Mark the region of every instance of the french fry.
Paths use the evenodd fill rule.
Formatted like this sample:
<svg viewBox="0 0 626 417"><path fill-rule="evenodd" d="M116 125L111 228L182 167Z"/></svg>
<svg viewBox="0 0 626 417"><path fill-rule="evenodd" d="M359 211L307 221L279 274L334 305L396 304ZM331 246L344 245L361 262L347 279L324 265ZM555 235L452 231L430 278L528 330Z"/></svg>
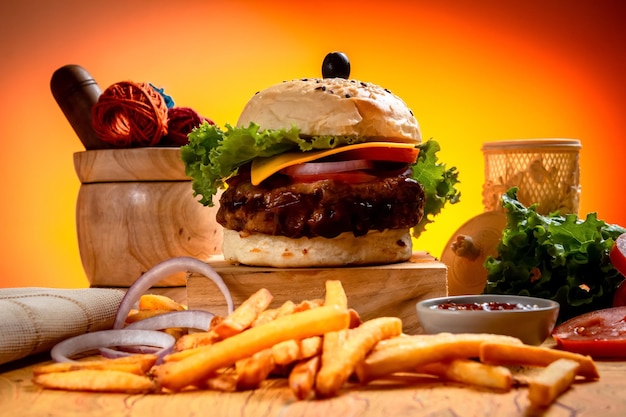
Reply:
<svg viewBox="0 0 626 417"><path fill-rule="evenodd" d="M113 359L98 359L69 362L57 362L38 366L33 369L33 373L35 376L43 374L53 373L68 372L79 370L116 370L122 372L132 373L138 375L143 375L157 362L157 356L150 354L139 354Z"/></svg>
<svg viewBox="0 0 626 417"><path fill-rule="evenodd" d="M540 407L546 407L553 403L555 399L569 388L574 380L580 366L579 362L574 360L561 358L554 361L542 370L540 374L529 380L528 397L530 402L533 406Z"/></svg>
<svg viewBox="0 0 626 417"><path fill-rule="evenodd" d="M425 373L437 376L443 379L468 385L504 391L509 391L513 383L513 378L510 369L502 366L487 365L476 361L463 359L458 359L448 362L440 362L428 364L418 368L418 372Z"/></svg>
<svg viewBox="0 0 626 417"><path fill-rule="evenodd" d="M300 340L300 358L303 359L309 358L318 355L322 352L322 343L323 338L320 336L315 336L307 338Z"/></svg>
<svg viewBox="0 0 626 417"><path fill-rule="evenodd" d="M270 348L275 344L289 339L301 339L347 328L349 324L349 313L347 309L330 306L324 306L314 309L280 317L266 324L251 328L244 332L218 342L212 345L178 353L186 355L173 361L166 358L177 354L168 355L165 359L165 363L156 368L156 375L160 385L174 391L178 391L201 380L205 380L214 374L218 369L229 366L241 359L251 356L257 352Z"/></svg>
<svg viewBox="0 0 626 417"><path fill-rule="evenodd" d="M271 296L267 290L261 290L255 293L228 317L219 316L215 316L211 322L210 329L206 332L197 332L186 335L178 339L174 347L174 352L179 352L210 345L222 339L225 335L232 327L234 322L239 322L238 326L242 327L247 325L243 320L250 320L249 314L257 314L250 326L256 326L273 320L280 314L292 313L294 304L291 300L286 302L277 309L265 309L262 311L258 311L265 303L269 304L267 296Z"/></svg>
<svg viewBox="0 0 626 417"><path fill-rule="evenodd" d="M401 346L406 343L417 343L420 339L425 340L432 338L436 335L408 335L403 333L398 336L380 341L374 348L372 352L379 350L389 349L394 347ZM436 336L443 337L447 333L441 333Z"/></svg>
<svg viewBox="0 0 626 417"><path fill-rule="evenodd" d="M319 307L323 305L325 305L324 300L318 299L315 299L311 300L304 300L294 306L294 308L293 312L296 312L303 311Z"/></svg>
<svg viewBox="0 0 626 417"><path fill-rule="evenodd" d="M297 360L312 356L318 353L321 345L321 337L315 335L315 337L298 340L293 339L278 343L271 348L274 364L279 366L291 364ZM261 320L256 321L253 326L267 322L278 317L316 308L324 303L320 300L305 300L297 305L291 301L287 301L272 313Z"/></svg>
<svg viewBox="0 0 626 417"><path fill-rule="evenodd" d="M81 391L134 393L177 392L186 389L207 389L229 392L258 388L270 375L288 377L288 386L297 399L324 398L336 395L354 374L361 384L399 372L422 373L466 385L508 392L513 386L528 386L528 396L532 407L547 407L572 384L577 375L590 380L600 378L592 357L541 347L524 345L518 338L492 334L444 334L410 336L402 333L402 321L397 317L383 317L362 322L357 312L348 307L348 299L340 281L331 279L325 283L325 299L304 300L298 303L287 301L277 308L269 308L273 296L265 289L258 290L227 317L215 316L207 331L181 335L177 341L173 352L165 357L163 363L156 365L157 355L137 355L115 359L96 359L92 357L76 362L47 364L33 368L33 382L45 388ZM149 295L142 298L138 309L129 314L128 323L160 314L187 308L166 297ZM530 366L529 372L512 374L510 369L502 365ZM165 329L172 333L185 333L187 329Z"/></svg>
<svg viewBox="0 0 626 417"><path fill-rule="evenodd" d="M247 299L220 323L211 329L221 338L224 339L240 333L244 330L251 326L261 312L265 310L270 304L273 298L272 294L267 289L262 288Z"/></svg>
<svg viewBox="0 0 626 417"><path fill-rule="evenodd" d="M185 328L175 327L177 328L168 328L161 330L164 332L172 336L176 340L178 340L184 336L188 334L188 330Z"/></svg>
<svg viewBox="0 0 626 417"><path fill-rule="evenodd" d="M296 340L292 339L287 341L281 342L275 345L271 348L273 358L276 365L288 365L296 361L317 355L321 352L322 344L322 337L318 336L314 336L300 340Z"/></svg>
<svg viewBox="0 0 626 417"><path fill-rule="evenodd" d="M355 328L361 325L362 321L360 316L357 311L351 308L349 309L350 315L350 329Z"/></svg>
<svg viewBox="0 0 626 417"><path fill-rule="evenodd" d="M237 375L232 372L224 372L216 375L207 379L204 383L201 388L210 390L214 390L224 392L235 392L237 389Z"/></svg>
<svg viewBox="0 0 626 417"><path fill-rule="evenodd" d="M588 379L599 379L599 374L596 365L591 357L569 352L537 346L523 345L503 345L499 343L489 342L483 344L480 349L480 362L501 365L522 365L531 366L544 367L561 358L573 360L579 363L578 375Z"/></svg>
<svg viewBox="0 0 626 417"><path fill-rule="evenodd" d="M280 307L271 309L267 309L259 313L257 317L251 325L251 327L255 327L259 325L264 324L275 319L280 316L291 314L296 311L296 304L290 300L286 300Z"/></svg>
<svg viewBox="0 0 626 417"><path fill-rule="evenodd" d="M293 392L297 399L302 400L309 398L314 391L314 386L316 377L321 361L321 357L318 355L305 360L301 361L294 366L291 371L288 378L288 383L291 390Z"/></svg>
<svg viewBox="0 0 626 417"><path fill-rule="evenodd" d="M259 313L256 319L252 322L251 327L255 327L273 320L279 315L280 308L274 308L270 309L267 309ZM294 302L289 301L293 306Z"/></svg>
<svg viewBox="0 0 626 417"><path fill-rule="evenodd" d="M270 348L274 363L278 365L286 365L291 363L301 358L301 341L292 339L290 340L284 341L276 344Z"/></svg>
<svg viewBox="0 0 626 417"><path fill-rule="evenodd" d="M509 336L486 334L450 334L445 333L437 335L413 336L404 336L389 340L387 344L379 343L377 347L363 362L359 363L355 371L360 382L364 383L390 375L394 373L406 371L411 372L428 363L447 361L455 359L465 359L479 357L481 344L490 341L496 341L503 345L508 343L516 345L521 344L520 340Z"/></svg>
<svg viewBox="0 0 626 417"><path fill-rule="evenodd" d="M211 331L201 332L190 333L183 336L178 339L175 344L173 350L176 352L184 351L204 346L210 345L218 341L220 338L218 335Z"/></svg>
<svg viewBox="0 0 626 417"><path fill-rule="evenodd" d="M256 353L250 357L237 361L236 366L237 373L236 386L238 390L245 390L258 388L262 381L264 381L272 371L275 365L272 353L272 349L266 349Z"/></svg>
<svg viewBox="0 0 626 417"><path fill-rule="evenodd" d="M290 300L286 300L281 306L277 308L277 312L275 317L274 318L282 316L291 314L295 312L297 307L295 303Z"/></svg>
<svg viewBox="0 0 626 417"><path fill-rule="evenodd" d="M344 308L348 308L348 302L347 297L340 280L327 280L325 283L325 294L324 305L331 305L338 306Z"/></svg>
<svg viewBox="0 0 626 417"><path fill-rule="evenodd" d="M336 280L327 280L325 283L325 293L324 306L336 306L342 308L348 308L347 296L340 281ZM347 337L347 329L346 329L335 332L329 332L325 334L323 338L322 355L322 366L326 360L327 361L333 360L332 359L333 352L337 351ZM352 314L350 320L350 324L352 324Z"/></svg>
<svg viewBox="0 0 626 417"><path fill-rule="evenodd" d="M154 294L144 294L139 298L138 305L139 310L154 310L177 311L181 311L187 309L183 305L166 296L162 295Z"/></svg>
<svg viewBox="0 0 626 417"><path fill-rule="evenodd" d="M212 344L219 340L220 338L216 333L212 331L214 327L220 324L224 319L224 317L219 315L212 318L208 331L202 332L202 331L186 334L179 339L178 338L174 347L174 352L182 351Z"/></svg>
<svg viewBox="0 0 626 417"><path fill-rule="evenodd" d="M58 372L41 374L34 377L33 381L37 384L46 388L76 391L104 392L115 393L146 393L154 391L156 387L153 381L148 377L116 370L107 370L81 369L69 372Z"/></svg>
<svg viewBox="0 0 626 417"><path fill-rule="evenodd" d="M323 350L322 364L316 378L315 387L316 394L321 397L335 396L353 372L357 364L362 362L371 349L381 340L397 336L402 333L402 323L399 318L391 317L382 317L367 321L357 328L349 330L349 334L347 340L332 351Z"/></svg>
<svg viewBox="0 0 626 417"><path fill-rule="evenodd" d="M213 329L222 322L225 318L226 317L219 315L215 315L211 320L209 327L209 331Z"/></svg>

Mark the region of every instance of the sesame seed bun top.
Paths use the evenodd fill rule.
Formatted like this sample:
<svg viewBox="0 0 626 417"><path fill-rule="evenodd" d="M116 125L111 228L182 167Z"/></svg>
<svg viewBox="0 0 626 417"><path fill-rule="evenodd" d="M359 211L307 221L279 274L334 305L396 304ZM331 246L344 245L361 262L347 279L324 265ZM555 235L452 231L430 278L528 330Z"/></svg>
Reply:
<svg viewBox="0 0 626 417"><path fill-rule="evenodd" d="M421 136L418 122L403 100L386 89L374 84L351 79L335 78L310 78L288 81L274 85L255 94L244 107L237 124L242 127L246 127L252 122L259 124L262 130L288 128L295 124L300 130L301 135L308 136L330 135L335 136L356 136L366 140L381 140L397 142L421 143Z"/></svg>

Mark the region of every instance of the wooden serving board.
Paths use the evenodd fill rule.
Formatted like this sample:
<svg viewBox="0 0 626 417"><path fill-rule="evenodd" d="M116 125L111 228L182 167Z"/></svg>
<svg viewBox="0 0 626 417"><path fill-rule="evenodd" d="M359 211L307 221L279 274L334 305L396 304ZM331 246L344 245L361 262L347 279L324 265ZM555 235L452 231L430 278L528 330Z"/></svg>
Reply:
<svg viewBox="0 0 626 417"><path fill-rule="evenodd" d="M558 417L568 416L581 417L623 417L626 413L626 377L626 361L606 361L597 363L601 379L593 382L578 381L548 409L538 409L530 406L526 387L518 387L506 392L475 388L418 377L396 377L362 386L346 386L338 396L329 399L297 401L283 378L267 380L258 390L228 393L204 390L152 395L114 394L45 390L33 384L33 366L50 362L35 362L29 358L16 363L0 366L0 416L101 417L143 417L166 416L188 417L205 415L215 417L245 416L288 417L329 417L333 416L354 417L412 416L449 417L455 416Z"/></svg>
<svg viewBox="0 0 626 417"><path fill-rule="evenodd" d="M211 258L208 262L224 280L231 292L236 306L260 288L267 288L274 296L272 307L277 307L287 300L297 302L307 299L319 299L324 297L326 280L340 280L348 297L349 306L357 311L363 320L385 316L394 316L402 319L405 332L412 334L422 332L418 322L415 306L416 302L428 298L447 296L447 267L425 252L415 252L409 261L390 265L336 268L285 268L253 267L230 264L218 257ZM198 274L191 274L187 279L187 303L189 308L202 309L221 315L226 314L226 303L221 293L212 281Z"/></svg>

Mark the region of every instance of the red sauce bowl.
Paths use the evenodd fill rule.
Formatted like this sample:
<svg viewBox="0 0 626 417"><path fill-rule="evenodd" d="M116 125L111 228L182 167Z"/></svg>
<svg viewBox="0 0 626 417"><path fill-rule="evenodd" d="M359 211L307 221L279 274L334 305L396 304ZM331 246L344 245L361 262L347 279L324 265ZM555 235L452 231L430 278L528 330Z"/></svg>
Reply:
<svg viewBox="0 0 626 417"><path fill-rule="evenodd" d="M526 344L535 345L541 345L551 333L557 320L559 309L559 304L551 300L531 297L508 295L465 295L461 296L450 296L424 300L417 303L416 307L419 321L422 328L426 334L447 333L481 333L506 335L516 337Z"/></svg>

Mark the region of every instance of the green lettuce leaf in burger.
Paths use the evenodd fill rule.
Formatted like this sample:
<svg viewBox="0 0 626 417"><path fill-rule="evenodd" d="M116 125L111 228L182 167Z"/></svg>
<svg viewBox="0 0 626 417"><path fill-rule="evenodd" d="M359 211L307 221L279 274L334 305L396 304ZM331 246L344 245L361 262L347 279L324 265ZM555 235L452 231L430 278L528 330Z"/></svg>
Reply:
<svg viewBox="0 0 626 417"><path fill-rule="evenodd" d="M255 266L298 267L384 264L408 260L412 253L412 234L417 237L446 203L456 203L459 199L457 171L437 161L439 144L433 140L422 142L418 123L411 111L400 98L380 86L344 78L309 78L283 82L256 93L243 109L236 126L226 125L225 130L205 122L189 134L189 144L181 147L181 155L195 194L201 196L200 203L211 206L219 188L225 188L220 198L217 220L224 228L223 254L227 261Z"/></svg>

